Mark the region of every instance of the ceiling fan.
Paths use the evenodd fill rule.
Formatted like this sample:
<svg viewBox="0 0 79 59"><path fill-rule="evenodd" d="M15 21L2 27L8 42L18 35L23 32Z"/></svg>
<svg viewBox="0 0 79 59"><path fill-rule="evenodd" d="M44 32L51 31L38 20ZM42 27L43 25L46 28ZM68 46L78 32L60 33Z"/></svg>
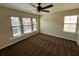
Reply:
<svg viewBox="0 0 79 59"><path fill-rule="evenodd" d="M37 8L35 9L39 12L43 11L41 12L51 12L47 10L44 9L46 9L54 6L52 4L42 7L40 2L39 4L38 2L38 6L35 6L35 5L31 3L31 6L35 8Z"/></svg>

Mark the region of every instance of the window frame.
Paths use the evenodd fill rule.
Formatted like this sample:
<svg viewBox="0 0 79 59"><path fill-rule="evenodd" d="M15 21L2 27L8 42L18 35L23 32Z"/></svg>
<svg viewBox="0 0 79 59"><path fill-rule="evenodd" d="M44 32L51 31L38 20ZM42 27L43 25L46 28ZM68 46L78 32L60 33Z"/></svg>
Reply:
<svg viewBox="0 0 79 59"><path fill-rule="evenodd" d="M33 32L32 31L32 25L31 18L29 17L22 17L21 20L22 18L21 22L22 20L22 26L23 34L26 34ZM29 18L30 19L31 25L23 25L23 18ZM24 26L30 26L31 28L31 32L26 32L24 33Z"/></svg>
<svg viewBox="0 0 79 59"><path fill-rule="evenodd" d="M73 16L77 16L77 22L75 23L65 23L64 21L63 31L65 32L72 33L76 33L78 21L78 15L69 15L70 17ZM76 25L75 30L75 32L69 30L68 32L68 30L64 30L65 28L65 24L70 25L68 26L72 25ZM67 16L64 16L64 20L65 22L65 17ZM70 20L71 22L71 19Z"/></svg>
<svg viewBox="0 0 79 59"><path fill-rule="evenodd" d="M37 31L37 22L37 18L32 18L32 32L33 31ZM33 19L35 19L36 20L36 24L33 24ZM36 25L36 30L34 30L34 27L33 26Z"/></svg>
<svg viewBox="0 0 79 59"><path fill-rule="evenodd" d="M11 37L15 38L21 36L22 34L21 26L20 17L16 16L10 16L10 20L11 30ZM12 26L11 19L11 17L18 17L19 18L19 22L20 26ZM13 27L19 27L20 29L20 35L13 36Z"/></svg>
<svg viewBox="0 0 79 59"><path fill-rule="evenodd" d="M32 17L26 17L14 16L9 16L10 22L10 35L11 39L15 39L25 35L28 35L34 32L38 31L39 30L33 31L33 23L32 25L33 21L32 23ZM11 17L18 17L19 19L20 27L19 25L20 29L20 33L22 34L15 36L13 36L13 31L12 27L13 29L11 21ZM24 33L23 31L23 27L22 18L30 18L31 22L31 32L27 33ZM35 18L36 20L36 24L39 24L38 23L37 18ZM39 25L35 25L37 26ZM38 27L37 28L38 30Z"/></svg>

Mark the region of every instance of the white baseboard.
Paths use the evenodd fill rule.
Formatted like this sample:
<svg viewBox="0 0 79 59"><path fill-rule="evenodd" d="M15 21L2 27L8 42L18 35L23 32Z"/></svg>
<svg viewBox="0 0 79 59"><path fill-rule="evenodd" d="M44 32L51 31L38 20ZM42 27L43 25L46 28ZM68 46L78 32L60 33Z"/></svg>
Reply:
<svg viewBox="0 0 79 59"><path fill-rule="evenodd" d="M68 38L64 37L51 34L47 33L42 33L42 32L40 33L45 34L57 37L66 39L70 40L75 41L73 38L73 40L70 38Z"/></svg>
<svg viewBox="0 0 79 59"><path fill-rule="evenodd" d="M79 46L79 42L77 41L78 46Z"/></svg>
<svg viewBox="0 0 79 59"><path fill-rule="evenodd" d="M0 48L1 49L2 49L11 45L23 40L32 36L40 32L35 32L31 33L28 35L18 39L17 37L17 41L7 44L1 47ZM12 40L12 39L11 38L11 40Z"/></svg>
<svg viewBox="0 0 79 59"><path fill-rule="evenodd" d="M77 41L77 43L79 47L79 43Z"/></svg>

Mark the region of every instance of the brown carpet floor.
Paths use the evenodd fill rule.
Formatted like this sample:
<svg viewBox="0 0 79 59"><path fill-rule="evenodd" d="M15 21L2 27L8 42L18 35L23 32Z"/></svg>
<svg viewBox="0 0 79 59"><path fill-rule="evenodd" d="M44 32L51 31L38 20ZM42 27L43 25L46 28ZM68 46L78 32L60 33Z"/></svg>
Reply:
<svg viewBox="0 0 79 59"><path fill-rule="evenodd" d="M68 39L58 38L56 37L43 34L38 34L36 35L35 35L29 38L24 40L12 45L5 48L1 50L0 51L0 55L3 56L79 56L79 48L76 42L74 41L66 40Z"/></svg>

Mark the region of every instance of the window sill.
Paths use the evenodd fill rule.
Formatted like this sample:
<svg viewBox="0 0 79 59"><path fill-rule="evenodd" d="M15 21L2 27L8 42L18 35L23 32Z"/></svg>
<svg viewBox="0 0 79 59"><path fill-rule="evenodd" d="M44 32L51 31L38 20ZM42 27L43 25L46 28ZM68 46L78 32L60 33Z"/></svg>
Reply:
<svg viewBox="0 0 79 59"><path fill-rule="evenodd" d="M19 38L23 36L23 34L13 37L12 36L10 40L13 40Z"/></svg>
<svg viewBox="0 0 79 59"><path fill-rule="evenodd" d="M75 34L77 32L70 32L62 31L65 33L70 33Z"/></svg>
<svg viewBox="0 0 79 59"><path fill-rule="evenodd" d="M29 35L35 32L36 32L38 31L33 31L31 32L22 34L18 36L14 37L13 37L9 40L14 40L23 36Z"/></svg>

